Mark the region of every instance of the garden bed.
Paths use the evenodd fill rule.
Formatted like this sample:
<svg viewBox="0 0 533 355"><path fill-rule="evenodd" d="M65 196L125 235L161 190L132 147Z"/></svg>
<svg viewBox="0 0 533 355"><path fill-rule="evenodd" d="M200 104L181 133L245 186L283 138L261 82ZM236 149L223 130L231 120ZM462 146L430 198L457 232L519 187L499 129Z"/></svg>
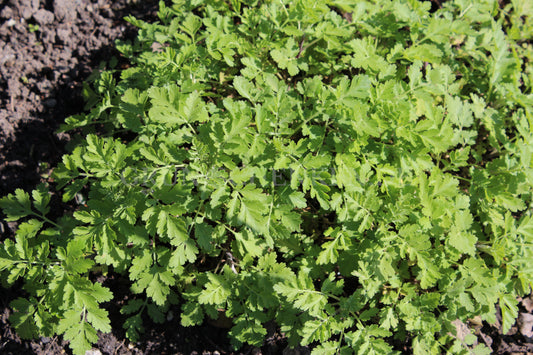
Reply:
<svg viewBox="0 0 533 355"><path fill-rule="evenodd" d="M157 1L143 1L136 3L125 0L78 0L74 1L4 0L0 4L0 196L4 196L18 188L30 191L61 158L70 139L70 135L54 133L66 117L82 112L83 105L83 84L92 71L108 64L114 55L121 62L114 48L114 40L120 38L133 38L137 31L122 18L128 14L147 21L156 19ZM226 337L227 329L213 324L187 328L179 325L179 314L168 316L164 324L155 324L146 318L144 323L146 331L139 343L132 343L125 339L118 308L127 300L129 283L117 274L111 273L99 281L112 290L120 290L123 284L124 294L115 294L115 298L105 305L110 314L113 331L109 334L101 334L95 348L103 354L193 354L231 354L231 348ZM20 288L0 289L0 353L17 354L24 352L39 354L60 354L71 351L60 338L41 338L33 341L21 340L8 323L10 301L20 296ZM468 325L477 330L478 341L485 344L498 354L524 354L533 352L532 339L524 336L516 324L507 335L502 335L501 320L492 327L485 323ZM274 324L269 324L267 341L262 349L248 346L241 351L246 354L281 354L288 345ZM1 239L12 237L14 225L0 220ZM521 312L533 314L532 301L526 298L519 306ZM309 349L303 348L291 353L306 354ZM56 201L58 209L64 208Z"/></svg>

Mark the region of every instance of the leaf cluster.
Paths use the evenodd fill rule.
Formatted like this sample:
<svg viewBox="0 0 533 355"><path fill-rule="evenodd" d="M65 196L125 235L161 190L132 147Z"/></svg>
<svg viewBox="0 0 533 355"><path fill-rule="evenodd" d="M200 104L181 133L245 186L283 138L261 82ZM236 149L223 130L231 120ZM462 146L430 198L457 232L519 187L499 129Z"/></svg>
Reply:
<svg viewBox="0 0 533 355"><path fill-rule="evenodd" d="M155 322L164 322L167 310L179 308L181 325L196 325L223 312L234 322L229 335L236 348L244 343L261 345L267 333L265 322L274 321L292 344L313 345L315 354L378 354L399 352L394 345L409 339L414 353L488 353L489 348L456 338L454 322L480 316L488 322L496 322L496 304L501 310L505 333L517 319L517 297L532 292L533 226L532 212L533 164L532 23L526 2L512 1L502 9L496 1L449 1L433 13L429 3L410 0L328 1L174 0L170 7L161 2L158 22L148 23L129 16L128 20L140 29L136 41L116 44L131 66L97 73L86 89L88 113L68 118L62 128L82 130L84 138L53 171L53 190L63 201L78 204L75 212L54 220L49 219L50 192L42 185L30 194L20 190L1 199L0 205L9 221L21 220L15 237L0 244L0 278L7 287L22 278L26 295L14 301L12 321L21 336L63 334L75 353L82 353L97 340L97 331L111 331L105 303L112 300L112 292L95 280L109 270L128 276L132 295L122 309L127 337L136 341L143 330L142 317L146 312Z"/></svg>

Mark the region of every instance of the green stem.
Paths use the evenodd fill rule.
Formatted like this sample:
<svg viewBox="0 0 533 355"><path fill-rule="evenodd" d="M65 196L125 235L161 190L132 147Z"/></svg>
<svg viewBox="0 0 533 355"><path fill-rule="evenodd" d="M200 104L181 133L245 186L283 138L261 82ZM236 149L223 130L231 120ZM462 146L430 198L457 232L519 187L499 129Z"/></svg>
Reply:
<svg viewBox="0 0 533 355"><path fill-rule="evenodd" d="M224 223L217 221L209 219L204 213L198 211L198 213L197 214L201 216L210 220L219 225L221 225L233 234L235 235L237 233L230 228Z"/></svg>
<svg viewBox="0 0 533 355"><path fill-rule="evenodd" d="M322 40L322 38L318 38L316 39L311 42L301 50L300 54L300 58L302 56L307 49L315 44L321 40Z"/></svg>
<svg viewBox="0 0 533 355"><path fill-rule="evenodd" d="M194 218L192 222L189 226L188 230L188 234L192 233L191 232L192 226L196 224L196 219L198 216L200 212L201 208L202 208L205 201L206 200L202 200L197 210Z"/></svg>
<svg viewBox="0 0 533 355"><path fill-rule="evenodd" d="M19 260L12 263L17 264L17 263L33 265L47 266L52 264L55 265L61 265L61 262L57 261L54 261L49 263L34 261L35 262L30 262L26 260Z"/></svg>
<svg viewBox="0 0 533 355"><path fill-rule="evenodd" d="M33 212L32 211L32 215L33 215L40 218L44 221L50 224L59 229L62 229L61 226L49 219L43 215Z"/></svg>

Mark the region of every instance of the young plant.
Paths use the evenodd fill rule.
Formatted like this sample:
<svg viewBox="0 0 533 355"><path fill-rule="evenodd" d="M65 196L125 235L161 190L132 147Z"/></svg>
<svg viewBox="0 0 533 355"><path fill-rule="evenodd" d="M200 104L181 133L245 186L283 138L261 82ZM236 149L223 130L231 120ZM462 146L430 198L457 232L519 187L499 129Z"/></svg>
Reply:
<svg viewBox="0 0 533 355"><path fill-rule="evenodd" d="M274 321L292 344L312 345L314 354L400 353L400 344L409 343L414 354L490 352L472 336L456 337L456 323L478 316L490 323L496 321L496 304L501 311L505 333L517 319L517 297L531 293L533 246L532 191L533 113L531 45L532 26L525 7L514 1L502 9L493 0L471 3L449 0L433 13L427 1L258 1L174 0L172 6L160 5L159 22L151 24L129 17L128 21L140 28L136 41L117 43L117 47L131 63L127 68L98 73L87 92L87 113L67 118L63 130L81 129L86 136L54 170L52 192L77 210L52 221L49 216L51 194L43 184L30 194L20 190L0 200L7 221L20 221L14 240L6 239L0 247L0 277L7 287L22 278L24 295L13 302L12 323L22 337L62 334L75 353L82 353L97 340L97 331L111 331L105 304L113 300L113 292L96 280L110 272L126 275L131 282L129 300L121 309L128 338L135 341L143 330L142 315L146 312L155 322L163 322L165 312L178 307L182 325L201 324L206 317L217 318L221 309L234 323L229 333L236 349L244 343L260 346L267 332L264 323Z"/></svg>

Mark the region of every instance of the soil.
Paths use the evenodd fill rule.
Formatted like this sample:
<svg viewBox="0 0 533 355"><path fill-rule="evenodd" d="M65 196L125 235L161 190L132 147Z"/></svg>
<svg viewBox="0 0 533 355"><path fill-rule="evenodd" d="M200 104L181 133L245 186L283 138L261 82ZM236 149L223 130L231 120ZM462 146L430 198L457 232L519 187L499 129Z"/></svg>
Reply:
<svg viewBox="0 0 533 355"><path fill-rule="evenodd" d="M133 38L136 30L122 18L129 14L147 21L156 19L157 0L42 0L0 0L0 197L12 192L17 188L31 189L41 181L41 174L58 163L70 138L67 134L54 133L65 118L82 111L83 105L82 91L83 83L92 71L111 58L119 55L112 47L117 38ZM183 328L179 324L179 308L162 324L155 324L146 319L144 337L137 343L127 341L121 326L122 319L117 310L126 297L129 282L119 275L111 274L102 282L114 290L119 290L114 300L107 305L113 328L111 334L100 334L98 342L89 354L233 354L227 338L227 329L214 322L198 327ZM29 340L20 339L8 322L10 312L8 304L22 293L20 287L15 286L9 289L0 288L0 354L70 354L69 346L58 337ZM515 326L508 335L502 335L501 326L490 326L482 322L476 329L480 341L491 347L495 354L520 354L533 353L533 338L528 338ZM309 354L309 348L288 350L286 341L273 324L268 324L269 337L262 348L244 347L238 354ZM12 236L14 227L0 218L0 240ZM519 311L533 315L532 303L523 300Z"/></svg>

